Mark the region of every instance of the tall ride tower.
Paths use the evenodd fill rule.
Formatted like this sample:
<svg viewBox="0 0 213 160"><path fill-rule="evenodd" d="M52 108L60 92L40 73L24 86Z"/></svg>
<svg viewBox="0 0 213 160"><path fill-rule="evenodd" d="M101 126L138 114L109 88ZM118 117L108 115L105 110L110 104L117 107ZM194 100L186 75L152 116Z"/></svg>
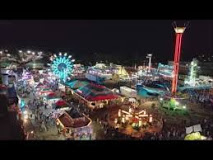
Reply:
<svg viewBox="0 0 213 160"><path fill-rule="evenodd" d="M176 95L177 87L178 78L179 68L180 55L181 49L182 36L186 28L187 27L179 27L175 26L174 28L176 35L175 49L174 58L174 72L173 72L174 74L172 82L172 95L174 96Z"/></svg>
<svg viewBox="0 0 213 160"><path fill-rule="evenodd" d="M152 54L147 54L146 58L150 59L149 60L148 71L148 73L151 73L151 64Z"/></svg>

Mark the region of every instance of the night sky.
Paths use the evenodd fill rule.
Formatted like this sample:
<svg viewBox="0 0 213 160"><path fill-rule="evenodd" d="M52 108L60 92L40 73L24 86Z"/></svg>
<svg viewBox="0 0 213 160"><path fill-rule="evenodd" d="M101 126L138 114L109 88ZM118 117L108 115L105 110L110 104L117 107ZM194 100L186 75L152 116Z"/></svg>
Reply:
<svg viewBox="0 0 213 160"><path fill-rule="evenodd" d="M154 56L160 60L172 60L173 58L175 35L172 26L173 20L14 20L12 21L0 20L0 48L5 47L18 47L20 48L33 47L41 49L49 49L55 51L67 51L72 52L80 57L89 57L93 53L103 53L107 55L114 56L115 58L122 57L121 59L126 60L130 58L135 59L145 59L146 53L153 53ZM188 28L184 33L181 60L190 60L196 54L212 54L212 38L213 34L212 30L213 25L213 21L207 20L190 20L190 24ZM181 24L185 21L177 21L177 23Z"/></svg>

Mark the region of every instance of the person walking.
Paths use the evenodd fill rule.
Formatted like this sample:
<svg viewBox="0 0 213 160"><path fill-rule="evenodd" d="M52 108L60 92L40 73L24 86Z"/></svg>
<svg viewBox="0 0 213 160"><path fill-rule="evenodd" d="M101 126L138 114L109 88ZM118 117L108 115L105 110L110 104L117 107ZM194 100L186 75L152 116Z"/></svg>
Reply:
<svg viewBox="0 0 213 160"><path fill-rule="evenodd" d="M45 102L45 109L47 109L47 104Z"/></svg>
<svg viewBox="0 0 213 160"><path fill-rule="evenodd" d="M46 133L47 129L45 125L44 121L42 121L41 125L42 131L43 129Z"/></svg>

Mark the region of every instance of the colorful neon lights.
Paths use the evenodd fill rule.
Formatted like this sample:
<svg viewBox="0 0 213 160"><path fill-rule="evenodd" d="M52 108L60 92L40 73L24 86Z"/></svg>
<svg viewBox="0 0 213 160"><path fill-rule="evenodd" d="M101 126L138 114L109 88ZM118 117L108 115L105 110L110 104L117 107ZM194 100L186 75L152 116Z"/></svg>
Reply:
<svg viewBox="0 0 213 160"><path fill-rule="evenodd" d="M53 56L55 57L51 57L52 64L51 65L52 72L61 79L65 80L63 81L65 82L69 74L70 75L73 71L73 62L76 60L70 60L71 56L67 57L67 54L62 55L60 52L59 56L55 55Z"/></svg>
<svg viewBox="0 0 213 160"><path fill-rule="evenodd" d="M177 89L178 76L179 70L180 53L181 49L181 44L183 32L185 31L185 27L177 27L175 28L176 36L175 52L174 57L174 73L173 73L174 75L172 83L172 94L175 96Z"/></svg>

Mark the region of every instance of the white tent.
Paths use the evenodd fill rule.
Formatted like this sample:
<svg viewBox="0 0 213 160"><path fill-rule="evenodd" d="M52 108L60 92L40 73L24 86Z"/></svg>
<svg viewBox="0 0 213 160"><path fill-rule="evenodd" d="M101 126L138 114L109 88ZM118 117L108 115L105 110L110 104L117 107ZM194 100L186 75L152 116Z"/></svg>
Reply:
<svg viewBox="0 0 213 160"><path fill-rule="evenodd" d="M129 102L134 103L136 103L137 102L135 98L129 98Z"/></svg>
<svg viewBox="0 0 213 160"><path fill-rule="evenodd" d="M195 125L189 127L186 127L186 134L189 134L193 132L201 132L202 130L201 125L199 124Z"/></svg>

